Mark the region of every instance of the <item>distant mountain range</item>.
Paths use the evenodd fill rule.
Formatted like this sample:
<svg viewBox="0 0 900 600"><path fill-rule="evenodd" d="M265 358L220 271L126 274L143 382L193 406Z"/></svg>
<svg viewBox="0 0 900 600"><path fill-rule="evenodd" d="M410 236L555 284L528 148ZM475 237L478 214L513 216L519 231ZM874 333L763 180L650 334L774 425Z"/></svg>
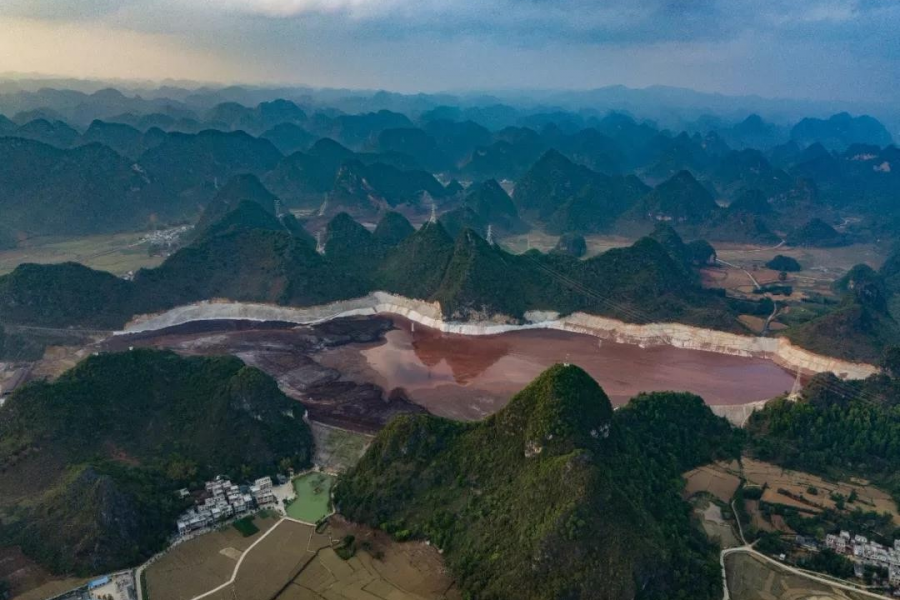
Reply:
<svg viewBox="0 0 900 600"><path fill-rule="evenodd" d="M354 115L308 110L284 99L248 107L232 102L218 104L193 117L170 106L151 114L123 113L106 121L94 120L83 131L61 120L58 112L43 108L0 120L0 246L7 247L34 235L78 235L140 229L195 220L232 176L253 175L260 179L282 208L321 212L325 218L343 211L368 220L398 208L410 214L426 215L434 204L449 214L444 221L454 233L464 224L482 232L490 225L503 235L538 227L554 233L610 232L623 227L644 234L656 219L689 222L695 235L731 241L769 241L800 227L814 205L818 217L836 224L848 217L861 232L894 226L880 217L896 211L900 172L900 150L887 144L892 136L875 119L841 113L827 120L805 119L789 131L752 116L732 126L675 134L621 113L577 117L564 111L523 116L517 125L494 130L464 117L480 118L470 110L432 109L416 119L388 110ZM707 200L699 213L677 186L689 184L686 173L705 189L715 204L727 204L750 192L760 191L774 210L752 216L724 216ZM507 203L501 215L472 200L458 179L476 187L491 180L514 180L513 213ZM100 92L99 102L122 101L122 94Z"/></svg>

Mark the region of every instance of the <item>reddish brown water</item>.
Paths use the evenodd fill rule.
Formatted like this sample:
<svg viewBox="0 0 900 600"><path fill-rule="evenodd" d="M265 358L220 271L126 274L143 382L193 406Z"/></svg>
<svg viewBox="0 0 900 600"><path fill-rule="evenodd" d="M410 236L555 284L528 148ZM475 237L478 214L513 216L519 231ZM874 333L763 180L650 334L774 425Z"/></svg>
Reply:
<svg viewBox="0 0 900 600"><path fill-rule="evenodd" d="M568 362L582 367L599 382L615 405L620 405L641 391L687 391L700 395L710 405L743 404L771 398L791 389L795 377L770 361L668 347L642 348L599 340L590 336L550 330L521 331L491 336L465 336L445 334L416 324L414 332L409 321L393 318L398 329L387 333L385 343L363 346L351 344L320 356L321 363L338 369L351 379L376 383L387 389L403 388L412 400L435 414L456 419L478 419L497 410L544 369L558 362Z"/></svg>

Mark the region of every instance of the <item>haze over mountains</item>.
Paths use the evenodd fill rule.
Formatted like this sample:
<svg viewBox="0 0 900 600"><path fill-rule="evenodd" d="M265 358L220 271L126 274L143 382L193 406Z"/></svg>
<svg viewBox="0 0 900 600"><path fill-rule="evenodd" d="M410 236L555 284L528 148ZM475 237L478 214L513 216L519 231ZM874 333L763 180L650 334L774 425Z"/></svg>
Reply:
<svg viewBox="0 0 900 600"><path fill-rule="evenodd" d="M730 304L701 289L692 270L714 258L714 250L701 241L826 248L900 235L900 154L887 127L871 116L843 113L778 122L752 113L730 121L724 115L677 119L681 129L665 129L654 121L619 110L568 110L559 106L476 104L476 97L457 105L437 103L460 98L281 90L290 100L256 88L141 90L141 96L106 88L90 92L22 88L0 96L0 105L22 109L0 120L0 247L28 246L30 239L153 229L183 224L194 225L183 247L156 269L140 271L130 283L74 265L44 268L25 265L0 281L6 307L3 321L118 328L132 315L216 297L302 306L353 297L378 289L440 302L447 318L459 319L495 313L520 320L527 310L596 311L628 319L534 271L534 262L592 288L616 294L621 302L655 317L734 331L737 313L766 314L770 305ZM806 325L787 334L800 343L842 356L874 360L900 329L885 307L872 305L857 313L859 297L844 292L856 308L840 313L855 323L870 322L873 310L885 318L857 343L832 348L828 325ZM515 256L486 241L534 231L568 238L553 255ZM565 257L580 252L577 236L611 234L640 239L633 247L579 262ZM354 113L321 104L327 100L376 110ZM100 306L84 293L105 288L108 300ZM642 265L643 279L630 279L625 265ZM439 223L412 227L435 217ZM662 241L667 257L653 244Z"/></svg>
<svg viewBox="0 0 900 600"><path fill-rule="evenodd" d="M0 119L0 249L25 255L47 240L90 240L113 233L171 236L163 259L121 277L74 262L34 264L22 260L0 279L0 361L37 361L52 344L75 344L122 329L132 318L209 300L307 308L382 292L438 304L445 323L516 326L581 312L634 325L681 324L707 335L783 336L801 351L875 366L900 348L900 250L889 246L900 234L900 154L888 127L872 116L842 112L787 121L757 115L670 117L675 129L629 111L490 104L436 104L434 97L342 96L337 105L372 108L358 113L322 104L325 92L244 103L222 97L254 98L258 90L203 90L187 93L169 89L138 98L114 90L13 92L0 102L43 102ZM419 413L390 422L335 491L342 515L401 539L427 539L438 546L461 590L478 598L713 598L722 595L715 546L695 528L681 495L681 473L716 459L737 458L742 447L799 461L784 445L791 436L768 420L808 418L805 403L799 414L775 404L753 420L753 440L737 432L693 395L668 393L639 396L614 415L603 390L576 366L553 366L510 401L508 407L478 423L460 423ZM57 574L94 574L138 563L166 545L165 530L185 504L173 492L221 472L245 480L277 470L306 469L315 453L309 426L275 380L231 357L204 358L141 350L90 357L55 381L26 384L0 403L0 542ZM761 284L746 268L729 265L747 285L729 285L716 248L742 253L840 252L875 245L889 257L879 269L860 263L825 288L794 258L780 253L765 263L773 278ZM371 396L387 402L408 402L401 388ZM815 282L795 295L792 284L804 277ZM895 486L879 465L865 470ZM866 386L894 386L878 374ZM816 469L833 469L821 456Z"/></svg>
<svg viewBox="0 0 900 600"><path fill-rule="evenodd" d="M864 218L890 211L899 170L890 132L874 118L840 113L826 119L803 118L789 128L752 115L731 124L719 117L679 122L684 131L663 129L655 123L622 112L568 111L557 107L467 106L436 105L433 97L407 104L408 114L385 109L352 115L319 105L312 95L290 100L272 99L246 106L233 101L212 104L222 97L252 98L262 91L232 89L145 99L106 89L90 93L44 89L0 95L0 107L10 107L10 116L0 120L0 214L3 218L3 246L29 236L109 232L193 221L231 176L253 174L279 199L281 209L319 209L328 216L343 211L368 219L400 206L424 215L434 203L446 210L461 209L449 218L484 230L490 221L506 233L527 229L523 221L544 224L552 233L609 231L620 226L649 232L653 221L671 219L713 239L767 241L804 225L802 218L813 204L835 223L847 212ZM453 179L474 183L507 179L515 180L514 209L506 202L503 215L487 211L483 201L465 201L464 188ZM739 203L729 212L718 208L760 191L772 210ZM378 94L360 100L373 108L395 96Z"/></svg>

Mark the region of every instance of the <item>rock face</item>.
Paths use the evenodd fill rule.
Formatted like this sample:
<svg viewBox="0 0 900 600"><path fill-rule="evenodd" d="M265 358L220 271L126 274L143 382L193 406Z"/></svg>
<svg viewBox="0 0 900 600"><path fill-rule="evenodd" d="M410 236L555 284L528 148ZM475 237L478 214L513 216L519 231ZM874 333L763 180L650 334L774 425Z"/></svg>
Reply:
<svg viewBox="0 0 900 600"><path fill-rule="evenodd" d="M374 292L364 297L312 307L298 308L226 301L209 301L181 306L159 314L139 316L128 323L122 333L134 333L157 330L194 321L231 319L291 322L301 324L310 324L342 317L380 314L394 314L444 332L466 335L490 335L524 329L555 329L591 335L602 339L646 347L663 345L739 356L767 358L784 367L807 375L822 372L832 372L844 379L862 379L879 371L874 365L847 361L816 354L794 345L788 339L746 336L674 323L631 324L609 318L583 313L575 313L562 317L550 311L532 311L525 314L525 322L517 323L506 315L494 315L484 320L463 322L444 321L439 303L416 300L382 292Z"/></svg>

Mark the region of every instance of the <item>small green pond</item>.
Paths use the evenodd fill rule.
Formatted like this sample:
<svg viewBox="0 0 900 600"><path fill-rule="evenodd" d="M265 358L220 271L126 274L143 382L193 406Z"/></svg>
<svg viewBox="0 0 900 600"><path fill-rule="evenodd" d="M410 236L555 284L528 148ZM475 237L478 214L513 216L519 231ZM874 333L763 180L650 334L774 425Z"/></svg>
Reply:
<svg viewBox="0 0 900 600"><path fill-rule="evenodd" d="M309 523L314 523L331 513L331 505L330 492L335 478L322 473L309 473L293 479L292 483L297 497L286 508L287 516Z"/></svg>

